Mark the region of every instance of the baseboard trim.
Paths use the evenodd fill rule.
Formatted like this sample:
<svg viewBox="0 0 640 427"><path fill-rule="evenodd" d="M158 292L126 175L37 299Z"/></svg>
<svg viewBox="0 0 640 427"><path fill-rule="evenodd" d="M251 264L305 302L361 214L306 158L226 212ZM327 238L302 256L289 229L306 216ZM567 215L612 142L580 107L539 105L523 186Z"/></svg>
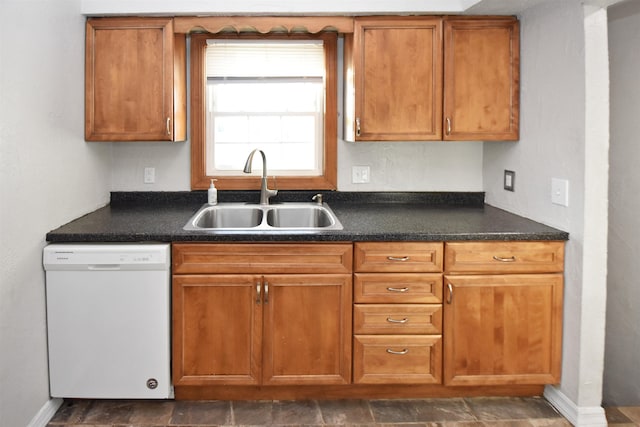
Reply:
<svg viewBox="0 0 640 427"><path fill-rule="evenodd" d="M544 392L544 397L570 422L577 427L607 427L607 422L604 410L601 406L583 407L578 406L555 386L546 386Z"/></svg>
<svg viewBox="0 0 640 427"><path fill-rule="evenodd" d="M28 427L46 427L50 420L52 419L56 412L63 403L63 399L55 398L48 400L41 408L27 426Z"/></svg>

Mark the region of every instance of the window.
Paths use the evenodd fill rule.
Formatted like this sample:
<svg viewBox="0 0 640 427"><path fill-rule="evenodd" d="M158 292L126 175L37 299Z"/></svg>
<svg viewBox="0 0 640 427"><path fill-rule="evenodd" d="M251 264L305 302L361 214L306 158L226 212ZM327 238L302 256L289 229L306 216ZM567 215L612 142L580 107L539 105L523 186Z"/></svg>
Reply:
<svg viewBox="0 0 640 427"><path fill-rule="evenodd" d="M259 189L259 177L246 175L242 171L247 156L255 148L262 149L267 155L269 176L277 176L277 181L270 186L282 189L336 189L337 102L336 85L336 34L294 35L238 36L199 34L192 36L191 45L192 63L192 189L207 189L210 177L216 177L220 189ZM261 175L260 161L254 167L255 175Z"/></svg>

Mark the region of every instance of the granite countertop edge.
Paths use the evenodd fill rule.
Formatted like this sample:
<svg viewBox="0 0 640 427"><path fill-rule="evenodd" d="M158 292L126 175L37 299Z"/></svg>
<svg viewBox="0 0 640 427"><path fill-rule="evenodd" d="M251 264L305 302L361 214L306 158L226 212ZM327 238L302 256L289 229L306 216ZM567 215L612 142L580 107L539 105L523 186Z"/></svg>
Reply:
<svg viewBox="0 0 640 427"><path fill-rule="evenodd" d="M46 240L51 243L146 242L302 242L307 241L330 242L353 241L460 241L569 240L568 233L485 204L483 192L380 192L370 193L322 192L326 201L344 226L343 230L311 232L239 232L231 233L186 231L182 228L188 220L206 201L206 192L113 192L110 204L47 233ZM220 192L220 202L254 201L257 192L248 191ZM286 191L279 194L277 202L310 200L313 191Z"/></svg>

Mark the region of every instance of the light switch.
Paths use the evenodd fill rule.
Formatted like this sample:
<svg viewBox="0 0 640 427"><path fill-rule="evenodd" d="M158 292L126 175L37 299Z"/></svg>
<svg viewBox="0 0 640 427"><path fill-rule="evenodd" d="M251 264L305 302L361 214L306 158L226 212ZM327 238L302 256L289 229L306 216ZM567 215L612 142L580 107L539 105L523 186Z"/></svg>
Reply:
<svg viewBox="0 0 640 427"><path fill-rule="evenodd" d="M510 191L515 191L515 172L513 171L508 170L504 170L504 181L503 186L505 190Z"/></svg>
<svg viewBox="0 0 640 427"><path fill-rule="evenodd" d="M155 168L151 167L145 167L144 170L144 183L155 183Z"/></svg>
<svg viewBox="0 0 640 427"><path fill-rule="evenodd" d="M569 206L569 181L565 179L552 178L551 187L551 199L552 203L563 206Z"/></svg>

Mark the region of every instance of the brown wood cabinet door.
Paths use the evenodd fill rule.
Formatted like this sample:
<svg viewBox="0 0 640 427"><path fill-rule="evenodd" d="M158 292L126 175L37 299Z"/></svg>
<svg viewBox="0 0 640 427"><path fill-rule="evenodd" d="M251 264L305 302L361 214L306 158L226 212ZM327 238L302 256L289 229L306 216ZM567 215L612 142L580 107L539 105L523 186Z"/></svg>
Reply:
<svg viewBox="0 0 640 427"><path fill-rule="evenodd" d="M347 69L352 65L355 102L355 116L347 128L354 128L355 140L364 141L389 141L440 140L442 133L442 40L441 19L435 17L413 18L355 18L353 50L348 47L345 52L353 57L347 59ZM351 77L347 76L347 86Z"/></svg>
<svg viewBox="0 0 640 427"><path fill-rule="evenodd" d="M174 52L175 40L171 18L96 18L87 20L86 29L85 99L85 139L89 141L158 141L174 139ZM178 47L180 60L184 61L184 37ZM186 87L182 87L177 101L187 107L183 97ZM176 67L177 79L185 79L183 68ZM185 120L180 109L177 114L179 122Z"/></svg>
<svg viewBox="0 0 640 427"><path fill-rule="evenodd" d="M352 332L351 311L352 304L351 293L351 275L264 275L265 290L264 296L263 385L288 384L350 384L351 370L351 336Z"/></svg>
<svg viewBox="0 0 640 427"><path fill-rule="evenodd" d="M514 19L449 18L444 20L444 140L519 140L519 22Z"/></svg>
<svg viewBox="0 0 640 427"><path fill-rule="evenodd" d="M260 361L261 353L260 348L262 329L262 307L258 285L261 280L260 276L246 275L188 275L186 276L173 276L173 385L200 385L229 384L246 385L259 384Z"/></svg>
<svg viewBox="0 0 640 427"><path fill-rule="evenodd" d="M539 274L515 275L489 275L445 276L444 331L444 385L552 384L560 381L562 314L563 274Z"/></svg>

